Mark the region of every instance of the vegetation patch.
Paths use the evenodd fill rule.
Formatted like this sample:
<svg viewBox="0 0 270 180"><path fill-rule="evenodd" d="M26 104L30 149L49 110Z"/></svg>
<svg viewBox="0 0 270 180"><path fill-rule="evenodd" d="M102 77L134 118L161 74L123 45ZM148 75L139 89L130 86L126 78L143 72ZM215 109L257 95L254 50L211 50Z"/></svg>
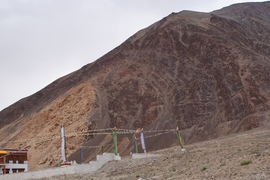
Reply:
<svg viewBox="0 0 270 180"><path fill-rule="evenodd" d="M174 166L171 171L174 172L176 171L176 168Z"/></svg>
<svg viewBox="0 0 270 180"><path fill-rule="evenodd" d="M241 165L242 166L247 165L253 162L250 160L246 161L241 162L240 166Z"/></svg>
<svg viewBox="0 0 270 180"><path fill-rule="evenodd" d="M201 171L205 171L207 168L206 167L202 167L201 170Z"/></svg>

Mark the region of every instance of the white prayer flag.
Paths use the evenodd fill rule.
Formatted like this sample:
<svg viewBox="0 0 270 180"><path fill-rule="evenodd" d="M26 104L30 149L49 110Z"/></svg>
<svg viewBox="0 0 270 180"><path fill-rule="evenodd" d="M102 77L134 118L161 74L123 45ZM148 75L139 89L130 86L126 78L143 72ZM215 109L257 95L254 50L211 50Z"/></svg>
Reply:
<svg viewBox="0 0 270 180"><path fill-rule="evenodd" d="M66 162L65 149L65 132L64 127L61 128L62 142L62 149L61 147L62 158L63 162Z"/></svg>
<svg viewBox="0 0 270 180"><path fill-rule="evenodd" d="M141 141L142 149L145 150L146 150L146 148L144 138L144 134L145 133L141 132L141 136L139 137L141 137Z"/></svg>

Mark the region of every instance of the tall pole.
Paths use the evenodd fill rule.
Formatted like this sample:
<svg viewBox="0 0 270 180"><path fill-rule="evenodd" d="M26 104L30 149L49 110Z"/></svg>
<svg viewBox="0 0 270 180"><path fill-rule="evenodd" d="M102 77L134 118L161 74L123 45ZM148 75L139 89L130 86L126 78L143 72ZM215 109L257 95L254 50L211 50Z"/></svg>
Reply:
<svg viewBox="0 0 270 180"><path fill-rule="evenodd" d="M114 154L117 155L118 155L117 141L117 134L116 130L117 132L116 126L113 130L113 138L114 150Z"/></svg>
<svg viewBox="0 0 270 180"><path fill-rule="evenodd" d="M80 149L80 155L81 165L83 162L83 152L81 147Z"/></svg>
<svg viewBox="0 0 270 180"><path fill-rule="evenodd" d="M59 168L61 163L60 162L60 152L58 150L58 166Z"/></svg>
<svg viewBox="0 0 270 180"><path fill-rule="evenodd" d="M64 126L63 124L61 129L62 143L61 149L62 157L62 161L65 162L66 162L65 146L65 131Z"/></svg>
<svg viewBox="0 0 270 180"><path fill-rule="evenodd" d="M179 128L177 127L176 131L179 143L179 144L181 148L182 150L183 148L183 147L180 134Z"/></svg>
<svg viewBox="0 0 270 180"><path fill-rule="evenodd" d="M142 148L144 151L144 153L146 153L146 149L144 137L143 129L142 127L140 135L141 139L141 142Z"/></svg>
<svg viewBox="0 0 270 180"><path fill-rule="evenodd" d="M134 152L137 153L138 153L138 149L137 140L135 136L134 143Z"/></svg>

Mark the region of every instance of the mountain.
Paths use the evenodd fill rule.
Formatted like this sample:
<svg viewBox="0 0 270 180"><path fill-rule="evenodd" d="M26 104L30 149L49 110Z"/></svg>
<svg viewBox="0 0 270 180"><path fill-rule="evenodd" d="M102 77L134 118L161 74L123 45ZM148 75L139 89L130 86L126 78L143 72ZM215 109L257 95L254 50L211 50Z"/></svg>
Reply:
<svg viewBox="0 0 270 180"><path fill-rule="evenodd" d="M270 2L236 4L210 13L184 11L177 13L173 13L145 29L141 30L104 56L74 72L57 80L38 92L15 103L0 112L0 128L2 147L28 148L29 152L29 169L38 169L49 167L50 160L59 158L61 139L59 138L61 124L65 125L67 135L67 151L70 160L79 160L79 148L84 147L84 161L88 161L101 151L100 148L103 144L105 151L112 151L112 134L102 133L103 129L116 127L120 129L134 130L140 128L150 131L180 128L184 144L211 139L224 135L248 130L264 125L269 122L270 74ZM177 144L177 139L175 133L169 133L165 135L154 136L146 140L148 151L169 147ZM118 134L118 147L120 155L128 154L133 148L133 134ZM85 132L95 130L100 134L89 134Z"/></svg>

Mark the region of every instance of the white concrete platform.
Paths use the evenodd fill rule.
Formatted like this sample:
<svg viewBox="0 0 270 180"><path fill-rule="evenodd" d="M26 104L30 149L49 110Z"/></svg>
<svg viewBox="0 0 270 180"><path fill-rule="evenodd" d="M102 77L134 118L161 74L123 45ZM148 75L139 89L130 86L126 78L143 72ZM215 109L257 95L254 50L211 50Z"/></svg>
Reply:
<svg viewBox="0 0 270 180"><path fill-rule="evenodd" d="M17 173L10 174L0 175L0 180L25 180L38 179L46 177L50 177L58 175L71 174L83 174L95 171L99 169L106 163L110 161L117 160L121 160L121 158L118 154L118 156L112 153L105 153L102 155L97 155L97 161L92 161L91 160L89 164L78 164L74 163L70 166L64 167L59 167L41 170L36 171L32 171Z"/></svg>

